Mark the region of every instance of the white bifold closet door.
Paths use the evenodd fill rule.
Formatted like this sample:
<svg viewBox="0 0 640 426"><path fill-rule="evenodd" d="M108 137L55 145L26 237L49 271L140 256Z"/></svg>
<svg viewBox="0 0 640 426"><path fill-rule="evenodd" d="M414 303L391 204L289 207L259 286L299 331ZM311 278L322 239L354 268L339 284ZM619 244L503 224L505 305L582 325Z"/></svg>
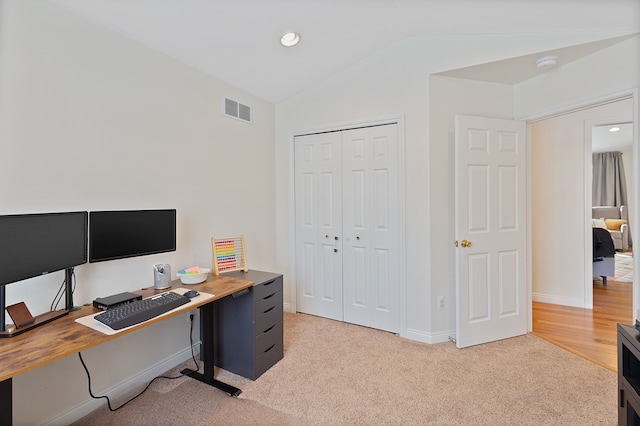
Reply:
<svg viewBox="0 0 640 426"><path fill-rule="evenodd" d="M399 200L398 134L397 123L295 137L295 186L297 311L399 333L400 323L400 273L399 250L400 233L398 212Z"/></svg>

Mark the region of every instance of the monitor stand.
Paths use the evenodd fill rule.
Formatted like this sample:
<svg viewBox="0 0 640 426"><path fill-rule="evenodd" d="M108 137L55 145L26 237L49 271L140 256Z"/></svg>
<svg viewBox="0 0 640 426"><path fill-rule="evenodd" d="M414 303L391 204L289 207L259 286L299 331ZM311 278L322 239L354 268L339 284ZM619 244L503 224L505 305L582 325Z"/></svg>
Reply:
<svg viewBox="0 0 640 426"><path fill-rule="evenodd" d="M59 310L57 311L52 311L41 314L33 317L35 319L28 324L19 327L13 326L3 327L7 329L0 331L0 338L13 337L20 334L42 325L61 317L66 315L70 312L66 310Z"/></svg>
<svg viewBox="0 0 640 426"><path fill-rule="evenodd" d="M73 287L72 283L73 277L73 268L67 268L65 271L65 308L67 309L46 312L42 314L34 316L32 321L22 325L6 325L6 286L0 286L0 338L7 337L12 337L42 325L66 315L71 311L81 309L78 307L74 307L73 300ZM24 315L32 316L28 311Z"/></svg>
<svg viewBox="0 0 640 426"><path fill-rule="evenodd" d="M73 276L74 268L65 268L65 308L68 312L73 311L80 309L78 306L74 306L73 297L73 286L72 284L73 280Z"/></svg>

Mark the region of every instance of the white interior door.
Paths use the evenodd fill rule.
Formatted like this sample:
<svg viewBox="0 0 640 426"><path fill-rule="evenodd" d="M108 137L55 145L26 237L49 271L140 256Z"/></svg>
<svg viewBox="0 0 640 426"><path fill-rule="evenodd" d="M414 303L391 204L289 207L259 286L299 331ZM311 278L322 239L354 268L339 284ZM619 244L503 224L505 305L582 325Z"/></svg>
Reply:
<svg viewBox="0 0 640 426"><path fill-rule="evenodd" d="M527 330L526 233L526 124L522 122L466 116L456 116L456 217L455 224L456 244L456 343L460 348L524 334Z"/></svg>
<svg viewBox="0 0 640 426"><path fill-rule="evenodd" d="M400 285L398 277L399 265L399 225L398 210L399 202L398 179L398 147L397 124L342 131L343 153L343 229L344 236L343 269L344 321L393 332L400 332Z"/></svg>
<svg viewBox="0 0 640 426"><path fill-rule="evenodd" d="M296 243L296 266L297 288L296 297L297 309L302 312L338 320L343 320L342 273L342 255L341 251L342 219L341 136L339 132L310 135L295 137L295 197Z"/></svg>
<svg viewBox="0 0 640 426"><path fill-rule="evenodd" d="M376 126L295 137L296 279L296 302L298 311L393 332L400 332L401 299L400 260L400 213L398 124Z"/></svg>

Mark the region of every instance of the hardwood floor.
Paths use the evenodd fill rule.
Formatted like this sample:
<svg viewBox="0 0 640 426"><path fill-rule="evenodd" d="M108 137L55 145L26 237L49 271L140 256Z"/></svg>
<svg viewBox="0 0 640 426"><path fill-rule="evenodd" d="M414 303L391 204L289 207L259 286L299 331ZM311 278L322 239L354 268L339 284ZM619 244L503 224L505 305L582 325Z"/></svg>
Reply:
<svg viewBox="0 0 640 426"><path fill-rule="evenodd" d="M600 282L594 283L593 293L594 306L593 310L537 302L533 302L532 316L533 320L533 334L545 339L567 350L613 371L617 371L617 323L632 324L633 317L632 310L632 284L627 282L618 282L608 278L606 286Z"/></svg>

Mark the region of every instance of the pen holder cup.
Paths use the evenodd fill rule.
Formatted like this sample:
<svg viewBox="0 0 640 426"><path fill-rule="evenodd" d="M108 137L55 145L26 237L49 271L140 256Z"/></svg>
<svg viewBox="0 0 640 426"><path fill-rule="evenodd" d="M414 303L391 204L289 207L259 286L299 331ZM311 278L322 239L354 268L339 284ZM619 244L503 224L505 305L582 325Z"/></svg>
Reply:
<svg viewBox="0 0 640 426"><path fill-rule="evenodd" d="M169 264L157 264L153 266L154 270L154 288L159 290L162 289L166 289L171 287L171 268Z"/></svg>

